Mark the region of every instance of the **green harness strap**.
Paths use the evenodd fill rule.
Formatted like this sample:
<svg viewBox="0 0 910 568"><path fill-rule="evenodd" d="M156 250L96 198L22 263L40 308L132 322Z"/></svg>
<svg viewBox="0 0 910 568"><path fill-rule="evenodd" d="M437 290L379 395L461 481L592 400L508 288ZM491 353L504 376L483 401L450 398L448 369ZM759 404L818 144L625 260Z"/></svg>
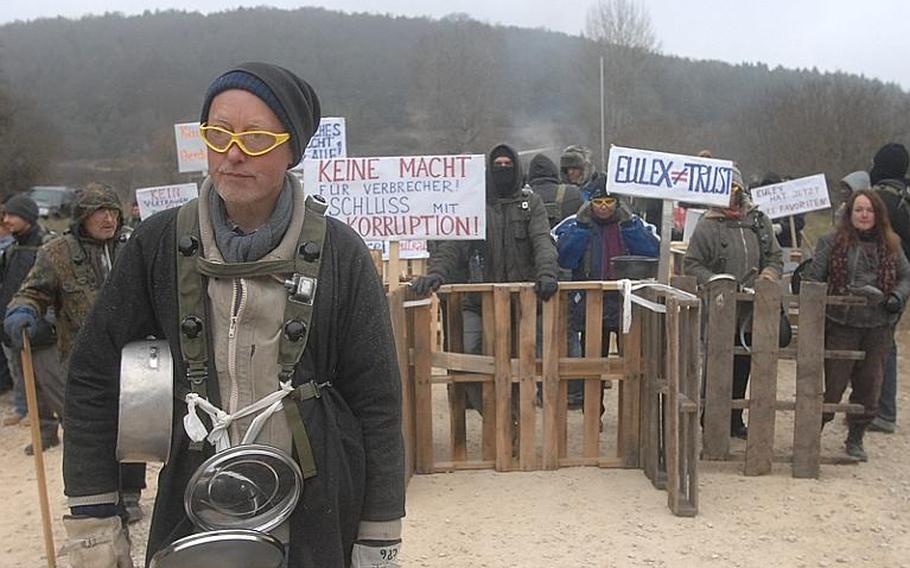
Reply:
<svg viewBox="0 0 910 568"><path fill-rule="evenodd" d="M304 221L297 243L294 260L284 261L273 260L242 263L224 263L205 260L202 255L198 220L198 203L196 199L181 207L177 221L177 264L178 296L181 327L180 341L182 354L187 367L187 376L195 393L206 398L206 380L208 376L208 332L205 322L205 277L234 279L292 273L291 278L284 283L289 293L285 308L278 357L280 382L293 381L296 367L304 352L308 339L326 230L325 212L327 205L321 197L307 196L305 204ZM313 380L297 387L293 393L284 399L283 406L303 474L305 479L316 475L315 460L303 420L296 402L320 397L320 387Z"/></svg>
<svg viewBox="0 0 910 568"><path fill-rule="evenodd" d="M197 259L202 258L202 247L199 235L198 208L198 200L194 199L180 207L177 218L176 260L177 266L178 313L180 324L180 344L181 352L186 368L186 377L190 385L191 391L208 400L207 382L208 376L208 330L206 326L205 295L205 280L202 274L196 270ZM201 449L200 443L193 449Z"/></svg>

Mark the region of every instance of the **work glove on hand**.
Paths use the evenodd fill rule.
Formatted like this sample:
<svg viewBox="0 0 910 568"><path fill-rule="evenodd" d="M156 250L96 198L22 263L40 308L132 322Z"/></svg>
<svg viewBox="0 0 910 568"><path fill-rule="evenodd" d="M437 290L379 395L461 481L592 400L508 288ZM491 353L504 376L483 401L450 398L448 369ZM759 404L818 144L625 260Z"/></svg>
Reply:
<svg viewBox="0 0 910 568"><path fill-rule="evenodd" d="M887 312L893 314L901 312L903 308L903 302L899 296L894 293L889 294L884 303L884 307Z"/></svg>
<svg viewBox="0 0 910 568"><path fill-rule="evenodd" d="M870 285L866 285L859 287L848 287L848 291L853 294L866 298L868 304L873 305L881 303L884 298L883 292L877 287Z"/></svg>
<svg viewBox="0 0 910 568"><path fill-rule="evenodd" d="M758 274L758 278L766 280L775 281L779 280L780 276L777 270L769 267L766 267Z"/></svg>
<svg viewBox="0 0 910 568"><path fill-rule="evenodd" d="M4 330L10 341L11 346L16 349L23 349L22 330L27 330L29 338L33 338L37 331L38 317L34 309L28 306L16 306L8 309L4 320Z"/></svg>
<svg viewBox="0 0 910 568"><path fill-rule="evenodd" d="M438 289L443 283L443 278L437 274L428 274L430 275L421 276L411 281L410 286L416 295L421 296L425 296Z"/></svg>
<svg viewBox="0 0 910 568"><path fill-rule="evenodd" d="M399 557L402 539L381 541L373 540L364 540L355 542L352 552L352 568L397 568L400 566Z"/></svg>
<svg viewBox="0 0 910 568"><path fill-rule="evenodd" d="M542 301L548 301L558 290L558 283L556 279L550 276L541 276L535 284L534 288L535 292Z"/></svg>
<svg viewBox="0 0 910 568"><path fill-rule="evenodd" d="M88 517L78 517L67 515L63 520L68 540L64 548L69 557L71 568L134 568L130 553L130 545L128 535L119 516L102 518Z"/></svg>

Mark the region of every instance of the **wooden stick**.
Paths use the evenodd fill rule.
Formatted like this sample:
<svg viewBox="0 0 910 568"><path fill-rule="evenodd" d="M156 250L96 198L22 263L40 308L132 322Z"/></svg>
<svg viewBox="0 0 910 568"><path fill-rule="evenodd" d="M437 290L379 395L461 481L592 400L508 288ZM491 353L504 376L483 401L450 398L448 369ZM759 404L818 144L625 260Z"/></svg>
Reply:
<svg viewBox="0 0 910 568"><path fill-rule="evenodd" d="M31 353L31 349L27 331L22 330L23 348L21 354L22 370L26 388L28 414L30 423L36 474L41 512L45 546L48 568L56 568L56 559L51 522L43 457L43 447L40 430L40 419L38 410L37 393Z"/></svg>
<svg viewBox="0 0 910 568"><path fill-rule="evenodd" d="M791 235L791 248L798 248L797 233L795 225L795 220L794 216L789 216L789 228Z"/></svg>

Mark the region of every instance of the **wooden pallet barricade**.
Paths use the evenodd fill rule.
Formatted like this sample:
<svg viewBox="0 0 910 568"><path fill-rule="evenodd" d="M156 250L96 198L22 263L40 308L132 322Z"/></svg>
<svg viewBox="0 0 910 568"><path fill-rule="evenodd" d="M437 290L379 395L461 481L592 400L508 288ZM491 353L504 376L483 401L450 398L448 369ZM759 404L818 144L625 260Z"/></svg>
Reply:
<svg viewBox="0 0 910 568"><path fill-rule="evenodd" d="M539 303L530 283L444 285L438 292L443 301L444 343L440 345L434 328L435 300L405 300L406 288L389 294L398 344L405 406L403 429L414 473L428 473L473 469L494 469L498 471L529 471L571 466L593 466L605 468L644 468L657 487L667 487L670 510L679 515L694 515L697 509L698 333L700 301L667 287L638 293L653 299L651 308L633 303L631 329L619 339L619 350L601 357L603 293L621 290L620 282L560 282L560 290L549 302ZM585 396L580 455L567 455L567 388L569 379L584 379ZM586 293L585 357L567 357L567 301L578 292ZM432 387L443 383L447 390L449 433L447 455L438 460L434 453L433 420ZM462 308L471 295L479 296L483 336L481 354L464 353ZM468 456L466 410L469 384L479 385L482 392L479 456ZM617 407L616 430L602 434L600 406L603 380L613 381ZM615 435L615 451L602 455L601 435ZM542 441L536 439L538 420L542 420ZM541 409L534 404L540 387ZM538 355L538 324L541 343Z"/></svg>
<svg viewBox="0 0 910 568"><path fill-rule="evenodd" d="M769 473L775 461L792 461L792 475L798 478L818 478L820 463L839 461L820 455L822 412L863 412L860 404L823 404L824 385L823 370L825 359L860 360L865 354L860 351L834 351L824 349L825 305L857 303L855 298L827 296L825 283L803 282L798 295L783 294L779 283L762 280L756 281L754 294L739 292L734 281L721 280L707 284L703 294L706 306L704 432L702 458L710 460L744 459L744 474L763 475ZM783 411L795 411L792 456L777 456L774 447L776 413ZM748 408L748 433L744 455L730 452L730 413L733 408ZM749 399L732 400L733 357L737 355L750 355ZM778 396L778 362L783 359L796 359L796 379L795 400L780 400ZM737 332L737 303L753 303L752 342L751 350L733 344ZM790 312L789 306L798 307L798 325L790 345L782 349L778 344L781 305Z"/></svg>

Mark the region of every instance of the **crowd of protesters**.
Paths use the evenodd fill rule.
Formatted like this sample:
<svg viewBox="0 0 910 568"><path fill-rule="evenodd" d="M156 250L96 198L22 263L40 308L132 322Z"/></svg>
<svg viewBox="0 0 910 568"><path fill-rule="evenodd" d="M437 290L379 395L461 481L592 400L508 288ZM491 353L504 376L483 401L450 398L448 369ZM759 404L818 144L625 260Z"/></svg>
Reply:
<svg viewBox="0 0 910 568"><path fill-rule="evenodd" d="M426 296L448 282L532 282L540 303L549 301L559 291L559 281L621 279L621 257L657 257L659 233L647 220L656 219L653 200L633 200L609 193L606 172L597 172L588 147L569 145L556 163L543 154L532 157L525 177L519 153L505 144L495 146L487 155L486 232L484 240L442 242L433 247L427 272L410 283L416 295ZM891 142L875 153L870 170L847 173L831 196L842 203L834 212L832 229L819 238L802 278L828 283L828 294L861 296L865 303L827 307L826 349L864 350L865 358L858 361L826 361L824 402L838 403L850 386L850 401L863 405L864 413L849 415L845 454L861 462L868 459L863 443L866 431L895 432L897 425L897 349L893 334L910 295L910 192L907 177L908 155L905 146ZM140 260L118 260L141 246L154 247L150 236L143 245L126 246L130 228L140 224L135 201L128 217L109 187L89 183L77 198L70 230L61 236L43 230L35 202L22 193L12 193L4 200L0 244L0 306L5 312L0 390L13 390L12 406L1 421L8 428L22 423L26 415L20 353L25 333L31 340L38 390L42 451L59 444L58 428L64 415L67 371L74 348L88 346L77 341L103 283L112 273L143 272ZM758 278L778 282L784 274L783 247L800 247L805 218L773 222L752 203L749 187L736 167L733 172L730 204L709 209L698 222L689 241L683 268L701 287L717 277L730 277L748 289ZM297 125L254 72L241 71L228 86L209 94L209 102L224 91L246 90L267 103L265 115L278 127L312 131L312 116ZM476 296L463 302L464 352L480 354L484 342L481 306ZM568 297L568 355L582 356L586 309L583 291ZM602 357L611 351L611 333L619 345L620 300L616 291L604 298ZM132 503L138 519L138 492L145 486L143 469L130 483L128 471L121 471L120 502ZM732 382L734 399L746 396L750 364L748 354L734 357ZM235 227L213 236L217 247L256 235L257 227ZM730 436L746 438L749 432L741 409L731 412ZM569 384L569 408L583 408L584 389L580 381ZM467 407L482 411L481 389L467 389ZM361 251L346 230L331 225L348 247ZM232 137L222 149L217 142L207 143L217 155L231 155ZM757 185L780 183L787 178L770 172ZM305 96L297 103L312 114L314 103ZM286 222L267 245L274 246L283 238ZM237 149L251 159L261 156L241 147ZM737 321L748 321L750 313L737 313ZM290 158L299 159L300 149L296 145ZM391 517L369 522L399 522ZM346 547L354 536L344 535ZM824 414L823 425L834 416ZM400 542L397 531L391 541Z"/></svg>

